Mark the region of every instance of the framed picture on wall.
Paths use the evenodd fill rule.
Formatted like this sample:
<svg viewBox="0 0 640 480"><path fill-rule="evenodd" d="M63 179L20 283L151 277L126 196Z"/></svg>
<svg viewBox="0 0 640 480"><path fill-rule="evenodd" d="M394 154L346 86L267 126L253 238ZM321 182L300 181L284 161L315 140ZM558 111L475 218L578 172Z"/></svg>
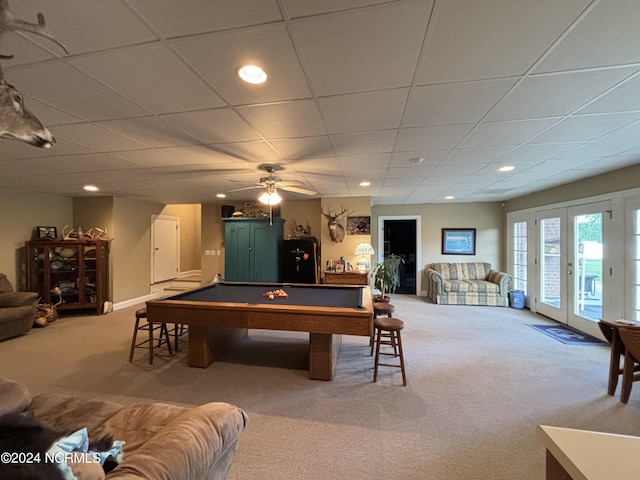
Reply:
<svg viewBox="0 0 640 480"><path fill-rule="evenodd" d="M346 233L349 235L370 235L370 216L347 216L347 224Z"/></svg>
<svg viewBox="0 0 640 480"><path fill-rule="evenodd" d="M442 254L461 255L475 255L476 247L476 228L442 228Z"/></svg>
<svg viewBox="0 0 640 480"><path fill-rule="evenodd" d="M57 228L52 226L36 226L37 232L37 238L47 240L53 240L57 239Z"/></svg>

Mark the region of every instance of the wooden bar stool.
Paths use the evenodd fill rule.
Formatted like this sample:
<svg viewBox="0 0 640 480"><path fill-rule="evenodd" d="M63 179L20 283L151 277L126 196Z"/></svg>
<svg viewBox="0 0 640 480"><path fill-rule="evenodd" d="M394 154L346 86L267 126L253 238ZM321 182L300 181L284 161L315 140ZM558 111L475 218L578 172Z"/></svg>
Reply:
<svg viewBox="0 0 640 480"><path fill-rule="evenodd" d="M386 318L376 318L374 321L374 332L376 335L376 347L374 373L374 377L373 381L377 382L378 366L384 366L400 368L402 373L403 385L406 386L406 377L401 337L400 331L404 328L404 321L394 318L388 317ZM399 358L399 364L391 363L380 363L380 355L386 355ZM381 345L387 345L393 348L393 353L380 352ZM387 333L387 339L383 336Z"/></svg>
<svg viewBox="0 0 640 480"><path fill-rule="evenodd" d="M374 302L374 321L378 316L385 315L390 319L395 311L395 306L391 304L384 302ZM374 351L375 339L375 328L372 332L370 339L370 349L371 347L370 355L373 355ZM389 336L386 332L383 336Z"/></svg>
<svg viewBox="0 0 640 480"><path fill-rule="evenodd" d="M129 362L133 361L134 352L136 348L149 348L149 364L153 364L154 348L160 348L166 342L169 354L173 354L166 324L162 323L152 323L147 321L143 323L147 318L147 313L145 308L135 311L136 319L131 346L130 351ZM148 338L136 344L138 331L148 331ZM154 332L158 332L158 337L154 337Z"/></svg>

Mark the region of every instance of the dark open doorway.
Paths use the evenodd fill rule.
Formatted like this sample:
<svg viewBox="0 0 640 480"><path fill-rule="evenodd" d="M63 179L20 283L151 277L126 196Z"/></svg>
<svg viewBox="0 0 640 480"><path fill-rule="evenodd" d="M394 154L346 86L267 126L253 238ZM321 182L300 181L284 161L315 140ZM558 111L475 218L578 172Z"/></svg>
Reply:
<svg viewBox="0 0 640 480"><path fill-rule="evenodd" d="M407 294L416 294L416 220L412 219L402 220L385 220L383 225L384 253L385 257L393 253L403 258L404 262L399 265L400 273L400 286L396 293Z"/></svg>

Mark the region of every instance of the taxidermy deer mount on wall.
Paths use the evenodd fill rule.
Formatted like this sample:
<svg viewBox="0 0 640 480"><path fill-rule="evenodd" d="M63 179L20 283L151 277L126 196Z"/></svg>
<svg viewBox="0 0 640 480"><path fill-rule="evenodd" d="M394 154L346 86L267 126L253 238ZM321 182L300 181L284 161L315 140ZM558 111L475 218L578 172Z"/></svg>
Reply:
<svg viewBox="0 0 640 480"><path fill-rule="evenodd" d="M341 206L342 210L340 213L333 215L326 213L321 209L321 214L327 218L328 222L329 234L332 241L338 243L343 242L345 234L345 229L343 225L338 224L337 219L342 215L347 212L347 207Z"/></svg>
<svg viewBox="0 0 640 480"><path fill-rule="evenodd" d="M24 104L22 94L5 80L3 71L0 66L0 138L9 138L21 141L37 147L48 148L55 143L55 139L49 130L28 110ZM68 54L66 46L47 31L43 13L37 12L38 24L31 23L15 18L9 9L8 0L0 0L0 38L6 31L17 31L30 32L47 38L60 46ZM11 59L14 55L0 55L0 59Z"/></svg>

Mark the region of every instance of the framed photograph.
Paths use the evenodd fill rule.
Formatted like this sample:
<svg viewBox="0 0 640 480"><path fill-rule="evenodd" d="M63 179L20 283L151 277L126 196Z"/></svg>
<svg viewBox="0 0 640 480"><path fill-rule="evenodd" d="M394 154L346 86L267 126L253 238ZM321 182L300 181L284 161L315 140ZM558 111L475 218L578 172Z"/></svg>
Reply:
<svg viewBox="0 0 640 480"><path fill-rule="evenodd" d="M346 233L349 235L370 235L370 216L347 216L347 222Z"/></svg>
<svg viewBox="0 0 640 480"><path fill-rule="evenodd" d="M57 228L48 226L36 226L37 232L37 238L40 239L53 240L57 239Z"/></svg>
<svg viewBox="0 0 640 480"><path fill-rule="evenodd" d="M448 229L442 228L442 254L461 255L475 255L476 247L476 228L454 228Z"/></svg>

